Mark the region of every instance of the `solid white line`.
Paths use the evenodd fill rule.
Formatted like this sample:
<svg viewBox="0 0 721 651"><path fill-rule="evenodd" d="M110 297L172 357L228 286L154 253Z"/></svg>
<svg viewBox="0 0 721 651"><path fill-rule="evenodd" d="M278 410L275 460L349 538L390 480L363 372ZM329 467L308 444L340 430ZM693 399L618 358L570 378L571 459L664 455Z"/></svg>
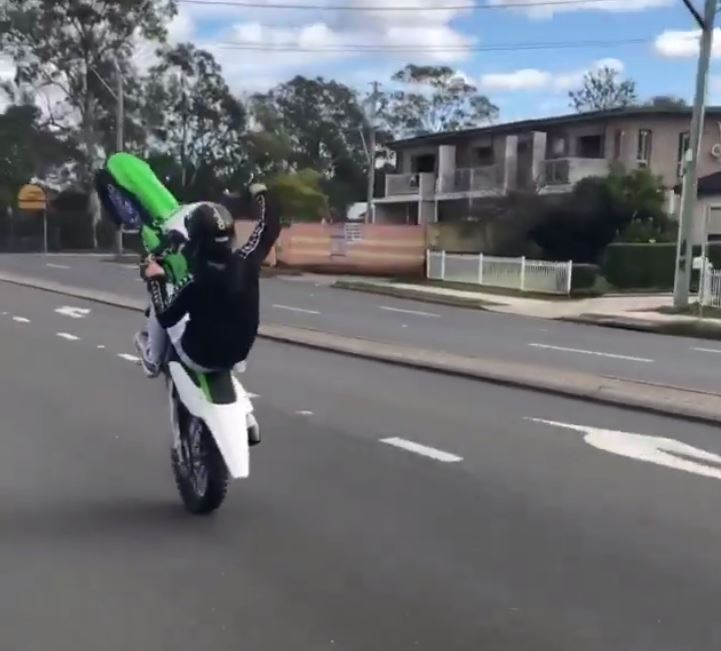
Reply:
<svg viewBox="0 0 721 651"><path fill-rule="evenodd" d="M61 338L71 341L76 341L80 338L72 334L63 332L59 332L55 334Z"/></svg>
<svg viewBox="0 0 721 651"><path fill-rule="evenodd" d="M415 315L419 316L436 318L440 318L442 316L440 314L421 311L405 309L398 308L387 306L379 306L378 305L379 309L398 313Z"/></svg>
<svg viewBox="0 0 721 651"><path fill-rule="evenodd" d="M69 266L51 263L46 263L46 267L51 268L60 269L65 269L63 270L70 269L70 267Z"/></svg>
<svg viewBox="0 0 721 651"><path fill-rule="evenodd" d="M117 355L118 357L127 361L135 362L139 362L142 360L136 356L128 354L122 353Z"/></svg>
<svg viewBox="0 0 721 651"><path fill-rule="evenodd" d="M273 304L272 306L273 308L302 313L317 315L322 314L318 311L312 310L296 307L279 304Z"/></svg>
<svg viewBox="0 0 721 651"><path fill-rule="evenodd" d="M704 348L698 347L693 347L692 350L699 352L703 352L721 354L721 349Z"/></svg>
<svg viewBox="0 0 721 651"><path fill-rule="evenodd" d="M395 446L433 459L442 462L449 463L462 461L462 457L458 456L454 454L404 439L395 437L380 439L380 442Z"/></svg>
<svg viewBox="0 0 721 651"><path fill-rule="evenodd" d="M20 323L30 323L30 319L24 318L26 317L17 316L13 316L12 319L17 322Z"/></svg>
<svg viewBox="0 0 721 651"><path fill-rule="evenodd" d="M618 354L572 348L551 345L538 343L529 343L528 346L537 348L582 354L631 361L646 363L651 363L655 361L653 359L630 356Z"/></svg>

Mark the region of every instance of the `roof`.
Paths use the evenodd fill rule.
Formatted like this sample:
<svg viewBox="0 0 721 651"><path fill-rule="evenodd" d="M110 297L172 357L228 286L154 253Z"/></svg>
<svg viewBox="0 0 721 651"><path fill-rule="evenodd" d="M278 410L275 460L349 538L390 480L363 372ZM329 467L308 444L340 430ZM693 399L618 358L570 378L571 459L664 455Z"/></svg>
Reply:
<svg viewBox="0 0 721 651"><path fill-rule="evenodd" d="M553 126L575 124L605 120L648 116L653 117L686 117L690 120L692 111L692 107L672 107L638 106L569 114L559 116L510 122L463 130L442 132L393 141L386 146L394 149L416 145L443 143L491 134L513 133L519 131L543 130ZM721 106L708 106L706 110L706 115L715 115L721 117Z"/></svg>

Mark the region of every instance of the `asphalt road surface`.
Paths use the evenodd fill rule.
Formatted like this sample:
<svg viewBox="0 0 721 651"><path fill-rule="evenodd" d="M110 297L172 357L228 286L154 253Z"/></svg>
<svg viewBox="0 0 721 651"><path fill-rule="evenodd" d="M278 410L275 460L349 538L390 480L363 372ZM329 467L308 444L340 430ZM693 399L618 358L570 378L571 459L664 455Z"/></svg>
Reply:
<svg viewBox="0 0 721 651"><path fill-rule="evenodd" d="M265 440L252 454L251 478L234 484L223 508L210 519L185 515L175 493L168 462L169 425L162 381L147 381L134 362L130 340L139 318L131 312L29 289L0 285L0 637L3 650L122 651L129 649L217 650L483 651L691 651L721 648L721 554L721 456L721 438L716 428L265 342L255 347L244 382L253 393ZM640 461L645 440L618 431L681 441L706 451L704 463L694 464L691 447L664 463L649 453ZM582 432L572 426L612 429Z"/></svg>
<svg viewBox="0 0 721 651"><path fill-rule="evenodd" d="M487 356L543 365L550 369L559 368L586 371L614 377L638 379L655 383L695 388L717 392L721 390L721 342L656 335L435 305L335 289L320 277L280 277L264 280L262 290L262 317L264 322L313 328L332 333L393 342L481 357ZM90 256L49 256L0 254L0 269L84 287L143 297L144 287L133 264L120 265Z"/></svg>

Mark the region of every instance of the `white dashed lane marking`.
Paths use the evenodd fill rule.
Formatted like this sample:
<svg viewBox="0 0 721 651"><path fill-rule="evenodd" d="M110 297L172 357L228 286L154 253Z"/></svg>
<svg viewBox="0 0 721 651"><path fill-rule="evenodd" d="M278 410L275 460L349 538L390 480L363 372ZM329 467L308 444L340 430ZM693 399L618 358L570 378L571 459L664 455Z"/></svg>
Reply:
<svg viewBox="0 0 721 651"><path fill-rule="evenodd" d="M65 305L55 309L54 311L59 314L73 318L78 319L84 318L90 314L91 310L88 308L83 308Z"/></svg>
<svg viewBox="0 0 721 651"><path fill-rule="evenodd" d="M20 323L30 323L30 319L25 318L25 317L18 316L14 316L12 317L13 321Z"/></svg>
<svg viewBox="0 0 721 651"><path fill-rule="evenodd" d="M412 315L427 317L432 318L441 318L441 314L435 313L426 312L422 311L397 308L389 306L377 306L382 310L398 313Z"/></svg>
<svg viewBox="0 0 721 651"><path fill-rule="evenodd" d="M57 264L51 263L46 263L46 267L51 268L57 269L61 269L65 270L70 269L70 267L66 265Z"/></svg>
<svg viewBox="0 0 721 651"><path fill-rule="evenodd" d="M620 354L564 347L538 343L529 343L528 346L536 348L564 352L603 357L614 359L647 363L653 363L654 359L624 355Z"/></svg>
<svg viewBox="0 0 721 651"><path fill-rule="evenodd" d="M140 362L140 358L134 355L127 354L123 353L121 353L117 355L117 356L122 359L127 361L139 363Z"/></svg>
<svg viewBox="0 0 721 651"><path fill-rule="evenodd" d="M278 309L295 312L307 314L317 315L322 314L318 311L297 307L279 304L273 304L272 307Z"/></svg>
<svg viewBox="0 0 721 651"><path fill-rule="evenodd" d="M59 332L55 334L61 338L71 341L75 341L79 340L79 337L75 335L68 333L63 332Z"/></svg>
<svg viewBox="0 0 721 651"><path fill-rule="evenodd" d="M428 457L440 462L451 463L462 461L462 457L439 449L423 445L406 439L395 437L380 439L380 442L390 445L424 456Z"/></svg>
<svg viewBox="0 0 721 651"><path fill-rule="evenodd" d="M306 416L310 416L314 415L314 412L307 410L299 410L295 412L298 415Z"/></svg>

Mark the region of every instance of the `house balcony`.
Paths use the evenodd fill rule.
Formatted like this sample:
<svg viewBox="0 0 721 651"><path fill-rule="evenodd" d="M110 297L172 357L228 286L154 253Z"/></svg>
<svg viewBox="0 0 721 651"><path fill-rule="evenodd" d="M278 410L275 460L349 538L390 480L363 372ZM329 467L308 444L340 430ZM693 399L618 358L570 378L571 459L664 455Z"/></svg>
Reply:
<svg viewBox="0 0 721 651"><path fill-rule="evenodd" d="M609 174L609 162L603 158L583 158L575 157L568 158L550 159L543 161L542 172L540 182L540 191L544 193L564 192L570 191L576 183L582 179L590 177L603 177Z"/></svg>
<svg viewBox="0 0 721 651"><path fill-rule="evenodd" d="M388 203L393 202L416 201L420 199L433 199L435 180L435 173L391 174L387 175L385 179L385 197L374 200L377 202L384 202Z"/></svg>
<svg viewBox="0 0 721 651"><path fill-rule="evenodd" d="M450 195L460 198L466 196L494 196L503 193L503 178L501 166L495 165L473 168L458 168L454 172L439 176L437 180L436 193L441 198L446 198Z"/></svg>

